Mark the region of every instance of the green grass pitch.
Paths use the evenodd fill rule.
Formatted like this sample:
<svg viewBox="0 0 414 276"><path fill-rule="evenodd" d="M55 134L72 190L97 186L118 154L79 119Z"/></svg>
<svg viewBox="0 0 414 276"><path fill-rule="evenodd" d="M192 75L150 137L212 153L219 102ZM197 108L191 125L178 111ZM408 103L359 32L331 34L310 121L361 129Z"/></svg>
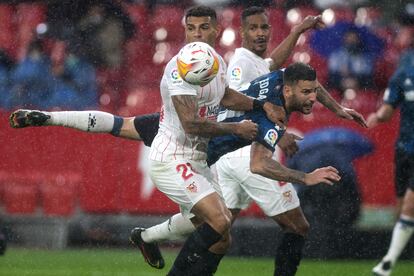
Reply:
<svg viewBox="0 0 414 276"><path fill-rule="evenodd" d="M157 270L149 267L144 261L140 253L134 250L106 249L70 249L62 251L10 248L5 255L0 257L0 276L23 276L27 275L50 276L76 275L105 276L113 275L118 276L152 276L165 275L172 263L176 254L173 250L164 254L166 261L166 267L162 270ZM350 260L330 261L303 260L297 274L299 276L358 276L371 275L370 270L375 264L375 260L363 261ZM273 260L269 258L246 258L229 256L223 259L216 276L258 276L273 275ZM401 276L414 275L414 261L399 261L393 276Z"/></svg>

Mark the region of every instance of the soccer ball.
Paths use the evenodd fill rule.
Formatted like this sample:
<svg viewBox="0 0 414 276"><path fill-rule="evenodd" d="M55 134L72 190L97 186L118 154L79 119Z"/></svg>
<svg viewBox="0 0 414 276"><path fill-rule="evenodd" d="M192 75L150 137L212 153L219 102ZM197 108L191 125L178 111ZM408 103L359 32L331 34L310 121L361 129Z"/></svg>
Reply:
<svg viewBox="0 0 414 276"><path fill-rule="evenodd" d="M201 42L194 42L186 45L181 49L177 57L177 66L178 72L182 79L187 82L194 85L205 85L211 81L215 77L218 72L219 68L219 61L217 55L215 51L212 47L205 43Z"/></svg>

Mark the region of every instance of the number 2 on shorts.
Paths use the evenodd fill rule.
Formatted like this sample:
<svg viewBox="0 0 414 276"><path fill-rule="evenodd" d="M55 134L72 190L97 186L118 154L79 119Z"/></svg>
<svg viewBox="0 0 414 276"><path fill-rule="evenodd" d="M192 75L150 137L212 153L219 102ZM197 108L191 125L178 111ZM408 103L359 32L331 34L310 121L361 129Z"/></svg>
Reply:
<svg viewBox="0 0 414 276"><path fill-rule="evenodd" d="M193 174L192 172L189 172L189 170L192 171L192 167L190 163L185 163L187 164L178 164L176 167L177 172L181 172L181 174L182 178L186 181L187 180L194 175Z"/></svg>

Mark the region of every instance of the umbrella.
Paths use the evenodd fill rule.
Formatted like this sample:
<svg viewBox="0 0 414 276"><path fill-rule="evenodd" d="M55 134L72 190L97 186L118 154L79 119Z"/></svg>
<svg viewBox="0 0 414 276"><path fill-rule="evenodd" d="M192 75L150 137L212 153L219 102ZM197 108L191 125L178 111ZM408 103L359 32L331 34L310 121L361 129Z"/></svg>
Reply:
<svg viewBox="0 0 414 276"><path fill-rule="evenodd" d="M343 35L349 31L353 31L357 33L361 41L363 53L376 57L382 54L385 45L385 41L373 33L367 28L363 26L356 26L355 24L348 22L342 22L337 23L331 27L315 31L312 35L310 39L310 44L312 48L319 54L323 56L327 57L334 51L342 47L343 43Z"/></svg>
<svg viewBox="0 0 414 276"><path fill-rule="evenodd" d="M324 128L313 131L307 134L303 140L299 144L299 153L303 152L310 150L314 150L320 147L325 147L329 145L335 145L336 147L345 149L346 152L344 154L348 156L351 160L355 159L369 153L373 151L373 145L371 141L365 136L355 131L345 128L341 127L337 127L331 128Z"/></svg>

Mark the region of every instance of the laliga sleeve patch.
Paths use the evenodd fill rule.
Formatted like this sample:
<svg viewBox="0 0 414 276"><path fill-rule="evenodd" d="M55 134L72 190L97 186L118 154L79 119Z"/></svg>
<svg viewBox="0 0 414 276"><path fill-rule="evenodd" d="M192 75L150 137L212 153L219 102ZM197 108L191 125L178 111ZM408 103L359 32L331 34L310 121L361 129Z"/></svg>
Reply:
<svg viewBox="0 0 414 276"><path fill-rule="evenodd" d="M183 80L180 75L177 68L175 68L171 71L170 76L171 80L173 85L179 85L183 84Z"/></svg>
<svg viewBox="0 0 414 276"><path fill-rule="evenodd" d="M233 67L231 71L231 75L230 80L233 81L241 81L242 75L242 71L241 67Z"/></svg>
<svg viewBox="0 0 414 276"><path fill-rule="evenodd" d="M274 129L269 129L264 138L264 141L270 145L272 147L274 147L278 139L278 134L276 130Z"/></svg>

